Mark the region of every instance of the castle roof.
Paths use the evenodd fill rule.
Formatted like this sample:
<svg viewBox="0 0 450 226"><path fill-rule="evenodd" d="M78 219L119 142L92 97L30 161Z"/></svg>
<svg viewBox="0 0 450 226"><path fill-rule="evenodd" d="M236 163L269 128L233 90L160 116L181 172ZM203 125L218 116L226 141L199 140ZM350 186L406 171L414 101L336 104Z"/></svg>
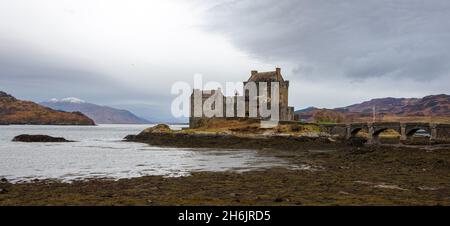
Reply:
<svg viewBox="0 0 450 226"><path fill-rule="evenodd" d="M251 76L248 80L248 82L269 82L284 81L284 80L281 74L281 70L282 69L278 68L274 71L264 72L253 71L251 72Z"/></svg>

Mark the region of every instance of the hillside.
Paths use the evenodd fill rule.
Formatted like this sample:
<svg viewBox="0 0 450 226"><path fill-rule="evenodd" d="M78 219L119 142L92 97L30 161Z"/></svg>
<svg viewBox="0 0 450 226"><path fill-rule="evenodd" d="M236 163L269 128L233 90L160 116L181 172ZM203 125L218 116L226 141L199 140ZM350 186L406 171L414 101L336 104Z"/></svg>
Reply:
<svg viewBox="0 0 450 226"><path fill-rule="evenodd" d="M22 124L45 125L95 125L94 121L86 116L79 112L63 112L54 110L40 105L30 101L25 101L19 100L8 94L4 92L0 91L0 124Z"/></svg>
<svg viewBox="0 0 450 226"><path fill-rule="evenodd" d="M374 99L345 107L332 109L320 109L312 107L297 111L294 113L302 120L310 122L316 121L344 122L365 121L372 120L373 116L373 110L375 107L375 114L376 120L389 120L402 121L406 120L419 121L429 121L431 117L445 121L450 119L450 95L442 94L438 95L432 95L421 98L393 98L391 97Z"/></svg>
<svg viewBox="0 0 450 226"><path fill-rule="evenodd" d="M88 103L77 98L71 98L65 98L60 100L56 99L53 99L49 101L40 103L41 104L56 110L69 111L77 111L81 112L94 120L98 124L146 124L151 123L144 119L138 117L132 113L126 110L118 109L106 106L102 106L90 103Z"/></svg>

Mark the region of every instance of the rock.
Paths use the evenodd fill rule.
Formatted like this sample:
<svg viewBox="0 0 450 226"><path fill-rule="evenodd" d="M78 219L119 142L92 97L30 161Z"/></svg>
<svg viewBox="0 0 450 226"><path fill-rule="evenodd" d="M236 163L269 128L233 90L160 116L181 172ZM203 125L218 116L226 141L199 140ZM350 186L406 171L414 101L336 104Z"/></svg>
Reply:
<svg viewBox="0 0 450 226"><path fill-rule="evenodd" d="M307 132L303 133L304 138L305 137L312 138L318 138L320 135L320 133L316 132Z"/></svg>
<svg viewBox="0 0 450 226"><path fill-rule="evenodd" d="M24 134L14 137L12 141L17 142L74 142L72 141L64 139L66 138L60 137L54 137L46 135L33 135Z"/></svg>
<svg viewBox="0 0 450 226"><path fill-rule="evenodd" d="M172 132L172 131L168 125L164 124L158 124L158 125L148 128L143 131L143 133L163 133Z"/></svg>
<svg viewBox="0 0 450 226"><path fill-rule="evenodd" d="M9 181L5 178L1 178L0 181L2 183L6 183Z"/></svg>
<svg viewBox="0 0 450 226"><path fill-rule="evenodd" d="M326 143L324 144L330 143L331 143L331 142L328 137L323 136L319 136L321 137L316 138L316 141L320 143Z"/></svg>
<svg viewBox="0 0 450 226"><path fill-rule="evenodd" d="M3 188L0 188L0 194L4 194L8 192L9 191Z"/></svg>
<svg viewBox="0 0 450 226"><path fill-rule="evenodd" d="M360 147L364 146L364 145L367 141L367 139L359 137L352 137L348 139L346 143L351 146Z"/></svg>
<svg viewBox="0 0 450 226"><path fill-rule="evenodd" d="M275 199L274 202L282 202L286 200L284 199L279 197Z"/></svg>
<svg viewBox="0 0 450 226"><path fill-rule="evenodd" d="M311 142L313 139L307 136L300 136L296 138L297 141L302 142Z"/></svg>
<svg viewBox="0 0 450 226"><path fill-rule="evenodd" d="M131 141L136 140L136 135L127 135L127 136L123 138L123 139L127 141Z"/></svg>
<svg viewBox="0 0 450 226"><path fill-rule="evenodd" d="M409 190L404 188L403 188L397 185L392 185L381 183L383 184L379 184L372 186L375 188L390 189L396 190L400 190L404 191Z"/></svg>
<svg viewBox="0 0 450 226"><path fill-rule="evenodd" d="M435 191L440 189L442 188L436 187L431 187L423 186L419 186L418 188L419 190L428 191Z"/></svg>

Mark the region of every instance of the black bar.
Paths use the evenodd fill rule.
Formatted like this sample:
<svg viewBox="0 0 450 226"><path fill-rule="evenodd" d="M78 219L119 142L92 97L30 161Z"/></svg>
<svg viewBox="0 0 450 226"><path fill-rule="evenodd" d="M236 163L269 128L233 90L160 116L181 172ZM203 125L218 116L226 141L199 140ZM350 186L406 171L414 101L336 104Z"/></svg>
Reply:
<svg viewBox="0 0 450 226"><path fill-rule="evenodd" d="M285 224L306 225L326 224L333 225L339 223L365 225L369 223L383 225L395 223L404 224L408 222L416 224L422 222L428 225L434 221L446 222L450 212L448 207L331 207L234 207L183 207L178 207L0 207L0 216L7 217L16 214L23 217L15 217L15 222L28 221L35 223L74 223L81 224L97 222L102 223L108 222L129 225L130 223L144 225L152 225L156 222L167 224L206 225L234 225L238 224L253 225ZM64 219L63 221L55 219ZM209 218L204 214L208 214Z"/></svg>

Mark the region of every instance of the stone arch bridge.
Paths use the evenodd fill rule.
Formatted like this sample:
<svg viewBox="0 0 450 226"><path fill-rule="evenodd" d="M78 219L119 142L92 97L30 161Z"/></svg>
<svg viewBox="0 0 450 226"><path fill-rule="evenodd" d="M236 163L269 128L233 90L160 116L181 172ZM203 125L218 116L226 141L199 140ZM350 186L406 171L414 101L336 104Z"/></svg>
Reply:
<svg viewBox="0 0 450 226"><path fill-rule="evenodd" d="M373 144L379 143L379 135L384 131L391 129L398 132L401 136L400 140L405 141L409 139L419 130L423 130L427 131L430 135L430 140L435 140L450 141L450 124L419 123L411 123L389 122L376 122L374 123L361 123L341 124L323 125L329 133L335 135L339 135L348 139L355 136L359 131L364 130L368 131L369 136L368 139L368 143Z"/></svg>

